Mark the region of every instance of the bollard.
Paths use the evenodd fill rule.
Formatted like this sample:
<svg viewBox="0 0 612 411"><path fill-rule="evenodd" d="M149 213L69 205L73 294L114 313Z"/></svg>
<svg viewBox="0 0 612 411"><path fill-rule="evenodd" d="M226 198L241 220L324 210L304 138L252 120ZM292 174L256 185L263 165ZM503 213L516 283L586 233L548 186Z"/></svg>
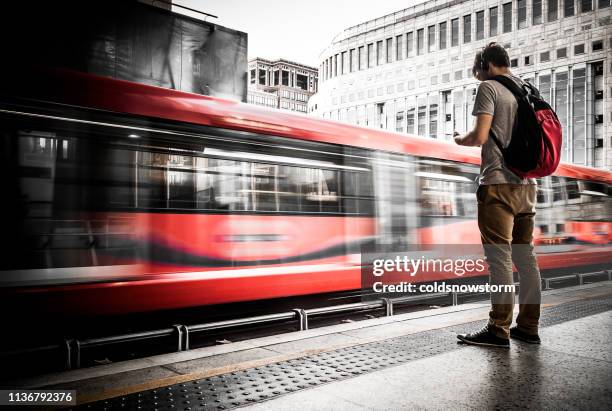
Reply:
<svg viewBox="0 0 612 411"><path fill-rule="evenodd" d="M301 331L308 330L308 317L307 312L303 309L296 308L296 309L291 310L296 314L298 321L298 330Z"/></svg>
<svg viewBox="0 0 612 411"><path fill-rule="evenodd" d="M182 325L183 339L183 350L185 351L190 350L190 338L188 326Z"/></svg>
<svg viewBox="0 0 612 411"><path fill-rule="evenodd" d="M393 302L390 298L384 298L382 299L385 307L385 315L388 316L392 316L394 315Z"/></svg>
<svg viewBox="0 0 612 411"><path fill-rule="evenodd" d="M65 339L64 342L64 346L66 358L65 367L66 370L71 370L72 368L72 345L74 340L70 339Z"/></svg>
<svg viewBox="0 0 612 411"><path fill-rule="evenodd" d="M172 328L174 328L177 334L178 338L177 350L178 352L183 351L183 326L181 325L173 325Z"/></svg>

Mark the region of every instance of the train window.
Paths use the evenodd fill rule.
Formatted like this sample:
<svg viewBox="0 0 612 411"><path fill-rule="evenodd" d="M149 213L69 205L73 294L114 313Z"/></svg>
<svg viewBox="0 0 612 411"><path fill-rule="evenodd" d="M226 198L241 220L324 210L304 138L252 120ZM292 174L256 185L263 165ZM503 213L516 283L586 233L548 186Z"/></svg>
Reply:
<svg viewBox="0 0 612 411"><path fill-rule="evenodd" d="M266 163L230 160L211 157L194 157L144 152L139 152L138 173L137 207L150 208L189 209L278 212L337 213L342 212L340 204L340 174L345 171ZM359 209L355 209L354 213L360 213Z"/></svg>
<svg viewBox="0 0 612 411"><path fill-rule="evenodd" d="M564 201L566 197L566 192L565 179L560 177L553 176L551 179L551 183L553 195L553 202L558 203Z"/></svg>
<svg viewBox="0 0 612 411"><path fill-rule="evenodd" d="M553 195L553 203L546 206L559 209L559 215L566 215L570 220L581 221L609 221L612 214L612 199L610 196L610 186L604 183L592 181L574 179L570 178L554 176L550 178ZM540 208L545 207L543 204Z"/></svg>
<svg viewBox="0 0 612 411"><path fill-rule="evenodd" d="M137 208L164 208L190 210L217 210L242 211L364 214L371 215L373 211L372 182L369 170L359 165L351 167L329 161L252 152L245 146L236 151L206 147L195 156L179 156L166 153L138 151L137 179ZM347 148L345 155L362 157L364 153L353 153ZM224 159L216 156L237 157L241 160Z"/></svg>
<svg viewBox="0 0 612 411"><path fill-rule="evenodd" d="M536 207L541 208L550 206L552 200L553 190L551 187L551 180L549 177L545 177L538 180L537 185L537 202Z"/></svg>
<svg viewBox="0 0 612 411"><path fill-rule="evenodd" d="M421 215L432 217L468 217L472 218L476 216L476 201L475 196L476 186L474 181L479 172L477 166L447 161L420 159L418 163L417 177L419 177L420 198L420 205Z"/></svg>
<svg viewBox="0 0 612 411"><path fill-rule="evenodd" d="M62 123L40 126L40 131L32 131L35 127L28 127L29 131L21 131L18 125L15 129L20 159L19 174L30 178L19 183L21 192L27 191L28 212L49 215L57 212L147 209L194 211L283 212L372 215L374 211L372 179L366 152L349 147L344 148L324 147L317 143L314 150L302 152L294 149L281 148L271 145L253 145L249 142L222 143L215 138L197 141L184 138L171 142L166 139L158 139L155 132L127 133L120 129L92 126L76 128ZM316 143L303 143L308 150Z"/></svg>

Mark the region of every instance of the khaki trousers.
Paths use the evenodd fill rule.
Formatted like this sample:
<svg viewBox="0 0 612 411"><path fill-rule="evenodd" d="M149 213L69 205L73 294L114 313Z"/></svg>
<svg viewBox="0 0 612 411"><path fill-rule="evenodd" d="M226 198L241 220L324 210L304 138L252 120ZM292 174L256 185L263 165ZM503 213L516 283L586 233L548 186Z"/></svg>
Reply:
<svg viewBox="0 0 612 411"><path fill-rule="evenodd" d="M534 251L533 242L536 196L537 185L501 184L482 185L477 189L478 211L478 223L485 254L489 269L491 285L513 285L513 261L519 273L519 314L516 321L519 328L527 333L537 334L540 314L541 294L541 279ZM490 312L489 327L495 335L508 339L514 306L514 292L491 292L492 307Z"/></svg>

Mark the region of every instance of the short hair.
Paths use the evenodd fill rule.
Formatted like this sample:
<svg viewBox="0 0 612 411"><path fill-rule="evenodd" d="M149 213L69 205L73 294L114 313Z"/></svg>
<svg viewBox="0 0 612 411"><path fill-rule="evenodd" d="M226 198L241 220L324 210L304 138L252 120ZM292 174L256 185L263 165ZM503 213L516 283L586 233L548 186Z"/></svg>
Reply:
<svg viewBox="0 0 612 411"><path fill-rule="evenodd" d="M504 47L500 45L495 42L490 42L480 53L480 60L479 69L487 72L489 64L492 64L497 67L510 67L510 61L509 56L507 52Z"/></svg>

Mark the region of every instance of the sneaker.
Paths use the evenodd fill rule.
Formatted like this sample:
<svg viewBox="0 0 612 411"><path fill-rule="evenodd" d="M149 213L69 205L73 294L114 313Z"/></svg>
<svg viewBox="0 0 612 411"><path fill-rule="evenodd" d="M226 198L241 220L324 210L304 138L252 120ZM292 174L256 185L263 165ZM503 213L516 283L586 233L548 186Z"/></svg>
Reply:
<svg viewBox="0 0 612 411"><path fill-rule="evenodd" d="M460 341L467 344L484 346L488 346L510 348L509 339L499 337L493 334L489 329L488 324L480 330L476 332L468 334L458 334L457 337Z"/></svg>
<svg viewBox="0 0 612 411"><path fill-rule="evenodd" d="M532 344L541 344L541 340L538 334L529 334L516 327L517 326L510 328L510 337L525 342Z"/></svg>

